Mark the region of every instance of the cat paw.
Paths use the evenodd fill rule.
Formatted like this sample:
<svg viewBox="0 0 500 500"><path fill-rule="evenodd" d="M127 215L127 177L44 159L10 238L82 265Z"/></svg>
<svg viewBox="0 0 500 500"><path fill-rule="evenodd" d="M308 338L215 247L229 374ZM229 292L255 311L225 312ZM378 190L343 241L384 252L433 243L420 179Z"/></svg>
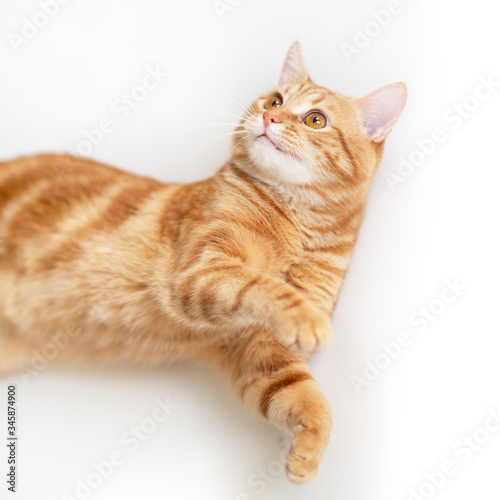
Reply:
<svg viewBox="0 0 500 500"><path fill-rule="evenodd" d="M322 429L323 426L313 426L307 427L300 423L295 430L295 437L287 457L286 472L288 477L291 482L298 485L306 483L312 480L317 474L319 465L323 456L330 432L329 428Z"/></svg>
<svg viewBox="0 0 500 500"><path fill-rule="evenodd" d="M313 306L304 301L290 309L286 310L275 326L275 330L281 343L293 351L309 354L319 350L329 342L331 338L331 323L329 318L324 314L320 312Z"/></svg>

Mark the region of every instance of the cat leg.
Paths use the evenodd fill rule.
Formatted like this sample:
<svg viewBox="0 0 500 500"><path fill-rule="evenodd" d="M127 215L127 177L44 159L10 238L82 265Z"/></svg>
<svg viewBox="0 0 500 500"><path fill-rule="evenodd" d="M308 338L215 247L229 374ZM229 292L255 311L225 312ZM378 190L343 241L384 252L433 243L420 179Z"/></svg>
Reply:
<svg viewBox="0 0 500 500"><path fill-rule="evenodd" d="M182 318L184 322L190 321L193 330L199 327L227 327L233 330L235 325L244 327L251 323L263 325L275 334L279 341L287 347L298 352L309 353L316 351L329 342L331 337L331 322L326 311L322 310L307 297L285 281L274 276L268 275L234 258L220 255L205 260L201 259L200 263L174 276L171 290L171 302L177 316Z"/></svg>
<svg viewBox="0 0 500 500"><path fill-rule="evenodd" d="M215 354L220 366L230 375L236 390L247 406L277 426L293 434L293 443L288 454L286 470L289 478L295 484L305 483L314 478L328 442L332 425L331 411L327 401L312 376L305 357L291 351L280 344L271 333L261 330L256 330L238 341L226 344L219 348Z"/></svg>

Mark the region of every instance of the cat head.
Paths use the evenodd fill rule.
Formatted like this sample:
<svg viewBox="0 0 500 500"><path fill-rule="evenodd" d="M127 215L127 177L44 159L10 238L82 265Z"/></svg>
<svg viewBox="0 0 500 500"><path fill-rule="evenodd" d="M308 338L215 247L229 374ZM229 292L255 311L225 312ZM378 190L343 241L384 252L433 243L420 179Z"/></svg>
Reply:
<svg viewBox="0 0 500 500"><path fill-rule="evenodd" d="M245 167L251 175L274 185L304 185L319 182L330 183L334 181L344 182L372 176L380 159L384 141L396 123L405 106L407 94L405 85L401 83L389 84L361 98L350 98L317 85L312 82L307 71L300 45L296 42L290 49L283 66L277 87L256 100L244 116L238 128L234 144L234 153L246 159Z"/></svg>

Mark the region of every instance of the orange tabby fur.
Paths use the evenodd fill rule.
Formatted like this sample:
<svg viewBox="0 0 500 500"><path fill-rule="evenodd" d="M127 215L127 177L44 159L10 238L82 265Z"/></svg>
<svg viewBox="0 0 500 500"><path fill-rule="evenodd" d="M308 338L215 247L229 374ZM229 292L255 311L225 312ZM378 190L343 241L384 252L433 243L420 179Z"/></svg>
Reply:
<svg viewBox="0 0 500 500"><path fill-rule="evenodd" d="M245 115L235 133L232 157L213 178L187 185L166 185L87 160L51 155L22 158L0 165L0 374L30 363L33 350L42 349L55 333L73 329L70 343L58 357L69 360L152 362L192 357L214 360L228 373L245 404L278 426L292 432L295 438L287 460L288 477L297 484L313 478L330 437L331 411L307 365L307 356L329 341L331 319L361 221L371 180L381 157L384 140L402 111L406 95L402 84L384 87L380 92L356 101L312 84L307 74L299 46L295 43L287 56L278 89L259 98ZM312 109L325 113L328 126L318 130L307 127L300 117ZM274 92L283 97L283 105L265 110L263 105ZM265 120L278 152L266 138L257 138Z"/></svg>

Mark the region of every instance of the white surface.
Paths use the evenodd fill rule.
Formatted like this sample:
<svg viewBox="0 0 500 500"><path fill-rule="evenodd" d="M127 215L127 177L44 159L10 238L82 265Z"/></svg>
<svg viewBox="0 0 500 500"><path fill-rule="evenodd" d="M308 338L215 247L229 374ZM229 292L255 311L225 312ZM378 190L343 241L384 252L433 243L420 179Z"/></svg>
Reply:
<svg viewBox="0 0 500 500"><path fill-rule="evenodd" d="M348 62L339 45L353 42L354 34L390 1L240 1L220 20L211 0L172 1L90 0L69 2L16 53L8 39L9 32L19 33L25 16L31 18L40 8L37 0L0 3L0 58L2 62L0 132L0 159L44 151L61 152L83 140L83 130L93 128L104 118L111 118L116 127L92 152L93 158L167 181L193 181L211 175L228 157L229 136L214 140L232 126L204 126L208 123L234 121L227 113L241 113L238 101L249 102L274 85L289 44L299 38L314 81L355 97L397 80L408 82L409 105L388 141L384 158L377 174L352 264L334 318L334 343L312 360L313 369L335 412L333 436L318 478L304 487L293 487L279 471L280 432L247 412L222 376L208 367L180 366L155 368L63 369L50 366L26 384L18 375L1 381L0 436L4 436L6 387L10 381L18 385L19 469L17 497L7 492L2 478L0 498L51 500L74 496L78 478L86 479L93 470L92 462L105 460L114 451L121 451L125 459L92 495L92 499L118 500L159 498L220 500L251 499L304 499L406 500L445 460L455 462L457 470L431 497L442 500L499 499L500 432L487 434L488 441L468 460L459 441L482 426L490 409L500 407L500 381L498 310L500 272L498 231L500 170L498 151L499 87L459 127L445 112L473 93L480 77L492 74L500 82L498 14L490 1L478 0L468 6L449 0L402 0L400 10L363 51ZM352 375L362 375L366 359L373 360L381 351L380 343L391 341L406 329L415 341L358 396L351 382ZM415 148L414 140L427 138L440 126L448 137L422 165L392 192L384 175L397 169L399 156L408 157ZM156 398L168 398L179 407L134 453L120 441L124 433L153 415ZM114 102L144 79L148 65L171 73L126 119L112 109ZM422 334L408 318L439 296L446 279L457 279L467 287ZM0 469L4 478L6 452L0 452ZM270 469L266 479L257 479L260 469Z"/></svg>

